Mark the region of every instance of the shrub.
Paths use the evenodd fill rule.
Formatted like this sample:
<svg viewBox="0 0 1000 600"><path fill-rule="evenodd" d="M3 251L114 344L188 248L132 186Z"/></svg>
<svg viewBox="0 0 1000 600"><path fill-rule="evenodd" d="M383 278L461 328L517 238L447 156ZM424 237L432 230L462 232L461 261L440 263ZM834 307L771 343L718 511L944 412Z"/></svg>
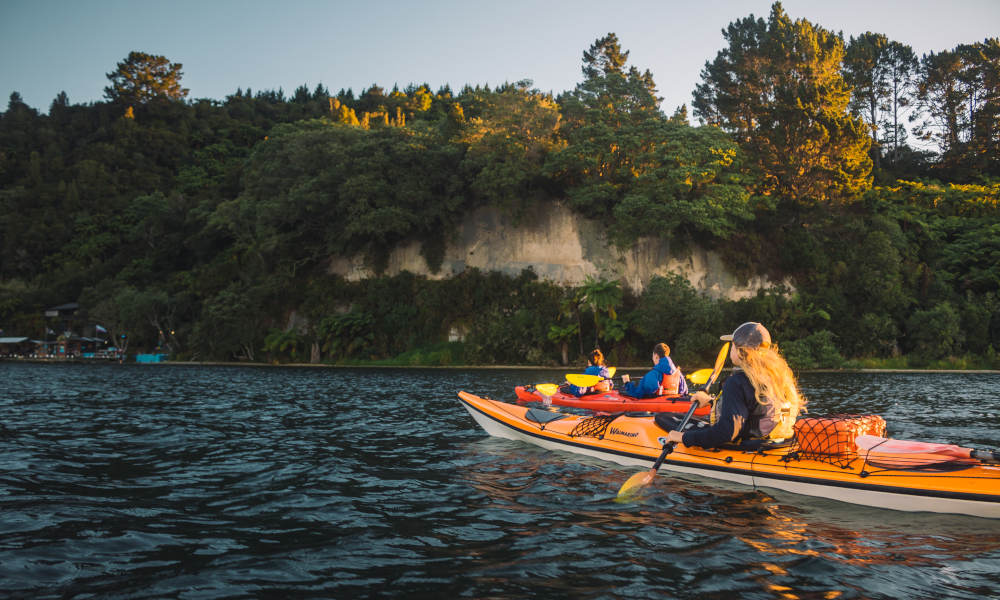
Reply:
<svg viewBox="0 0 1000 600"><path fill-rule="evenodd" d="M845 363L834 342L834 334L827 330L822 330L802 339L789 342L783 345L781 349L786 359L794 369L839 368Z"/></svg>
<svg viewBox="0 0 1000 600"><path fill-rule="evenodd" d="M931 309L914 312L907 321L907 342L916 359L923 361L931 361L945 357L953 353L962 341L962 334L960 316L954 307L949 302L944 302Z"/></svg>

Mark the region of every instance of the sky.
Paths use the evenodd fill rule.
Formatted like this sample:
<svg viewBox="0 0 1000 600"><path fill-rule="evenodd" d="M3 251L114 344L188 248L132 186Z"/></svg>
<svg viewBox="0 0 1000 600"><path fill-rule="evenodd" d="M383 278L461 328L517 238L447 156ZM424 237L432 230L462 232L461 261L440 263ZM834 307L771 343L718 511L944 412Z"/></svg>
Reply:
<svg viewBox="0 0 1000 600"><path fill-rule="evenodd" d="M333 92L350 87L357 94L375 84L387 89L425 83L435 90L448 83L456 92L466 85L495 85L529 78L540 91L558 94L573 89L581 80L582 52L608 32L616 33L633 66L652 72L666 114L690 100L702 68L725 46L721 31L730 23L747 16L767 17L773 0L503 0L350 1L283 0L0 0L0 110L6 110L6 99L16 90L27 104L45 113L58 92L65 91L73 104L102 101L108 73L133 50L160 55L183 65L182 85L190 89L189 98L223 99L240 88L258 91L283 89L288 95L305 83L311 90L321 83ZM1000 0L784 0L783 6L792 19L802 18L848 37L872 30L911 46L918 55L1000 35Z"/></svg>

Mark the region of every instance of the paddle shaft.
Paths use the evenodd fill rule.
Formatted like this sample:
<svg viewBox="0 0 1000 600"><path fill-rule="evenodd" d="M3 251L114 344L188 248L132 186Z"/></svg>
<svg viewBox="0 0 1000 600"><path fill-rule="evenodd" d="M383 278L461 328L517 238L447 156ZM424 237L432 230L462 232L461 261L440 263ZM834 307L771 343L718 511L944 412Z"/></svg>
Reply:
<svg viewBox="0 0 1000 600"><path fill-rule="evenodd" d="M667 455L671 453L676 445L676 442L670 442L665 445L662 452L652 466L652 471L657 471L664 461ZM687 413L678 427L676 431L683 431L684 427L688 424L693 414L699 405L697 401L692 400L691 405Z"/></svg>
<svg viewBox="0 0 1000 600"><path fill-rule="evenodd" d="M729 345L728 342L723 348L718 357L712 374L703 387L703 391L707 392L710 388L718 376L721 371ZM668 454L672 452L676 444L675 442L670 442L664 446L663 450L650 470L655 473L660 467ZM696 401L692 399L690 408L679 426L676 430L683 432L684 428L690 420L693 414L700 404Z"/></svg>
<svg viewBox="0 0 1000 600"><path fill-rule="evenodd" d="M642 487L652 482L666 457L674 448L676 444L669 441L665 446L651 469L636 473L627 480L620 488L617 497L620 499L629 497ZM717 356L714 368L705 381L703 391L708 391L723 368L730 344L728 341L722 348ZM689 421L699 404L697 400L692 399L692 404L677 430L682 431Z"/></svg>
<svg viewBox="0 0 1000 600"><path fill-rule="evenodd" d="M593 375L573 373L567 373L565 377L570 384L583 388L591 387L603 381L613 380L619 378L624 382L624 375L616 377L614 376L606 378L598 375ZM712 369L700 369L687 376L693 384L703 384L711 377Z"/></svg>

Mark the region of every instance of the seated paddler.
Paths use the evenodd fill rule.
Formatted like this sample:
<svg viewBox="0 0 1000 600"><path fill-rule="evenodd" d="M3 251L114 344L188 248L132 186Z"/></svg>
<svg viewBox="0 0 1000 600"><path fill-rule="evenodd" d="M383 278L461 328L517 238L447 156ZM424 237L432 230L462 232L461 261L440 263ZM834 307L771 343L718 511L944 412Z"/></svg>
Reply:
<svg viewBox="0 0 1000 600"><path fill-rule="evenodd" d="M680 370L669 357L670 349L665 343L659 343L653 348L652 357L653 369L646 373L639 382L631 382L628 374L622 374L622 380L625 384L621 391L622 394L636 398L648 398L667 395L685 395L688 391L687 384Z"/></svg>
<svg viewBox="0 0 1000 600"><path fill-rule="evenodd" d="M730 358L735 368L733 374L725 380L720 395L713 404L709 426L689 429L683 433L675 430L669 430L667 440L690 447L714 448L735 446L750 449L760 447L765 441L780 442L792 437L794 422L806 403L800 393L793 373L771 340L770 334L760 323L750 322L741 325L731 334L719 338L725 341L731 341ZM704 407L712 401L712 397L704 391L697 391L690 397ZM661 428L672 429L672 423L657 415L656 422Z"/></svg>
<svg viewBox="0 0 1000 600"><path fill-rule="evenodd" d="M579 397L589 394L602 393L611 390L613 386L611 378L611 374L605 363L604 356L600 349L593 349L588 356L588 366L583 373L586 375L592 375L604 378L593 386L583 387L567 384L566 388L567 392Z"/></svg>

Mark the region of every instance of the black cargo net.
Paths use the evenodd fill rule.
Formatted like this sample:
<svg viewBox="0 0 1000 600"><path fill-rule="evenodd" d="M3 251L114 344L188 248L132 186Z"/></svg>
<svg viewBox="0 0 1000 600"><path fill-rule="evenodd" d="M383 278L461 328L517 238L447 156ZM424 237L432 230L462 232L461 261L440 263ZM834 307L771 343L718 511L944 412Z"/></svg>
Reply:
<svg viewBox="0 0 1000 600"><path fill-rule="evenodd" d="M841 468L846 468L859 456L855 441L858 435L872 435L881 437L885 436L885 421L879 415L860 415L838 414L825 417L804 417L797 420L794 427L798 455L802 458L810 459L832 464Z"/></svg>
<svg viewBox="0 0 1000 600"><path fill-rule="evenodd" d="M598 415L582 420L574 427L570 433L570 437L593 437L602 439L609 425L616 419L625 413L620 412L606 415Z"/></svg>

